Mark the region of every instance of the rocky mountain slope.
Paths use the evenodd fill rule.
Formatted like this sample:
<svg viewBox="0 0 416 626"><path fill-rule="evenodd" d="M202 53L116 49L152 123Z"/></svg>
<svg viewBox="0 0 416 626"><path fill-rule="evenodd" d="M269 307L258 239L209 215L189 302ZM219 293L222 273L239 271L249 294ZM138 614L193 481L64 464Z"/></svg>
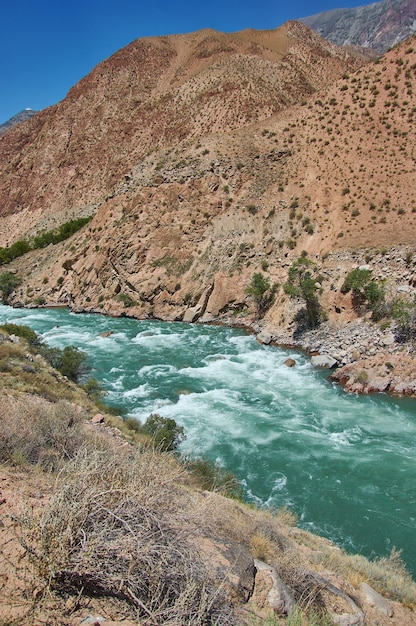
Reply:
<svg viewBox="0 0 416 626"><path fill-rule="evenodd" d="M411 36L416 30L416 5L414 0L385 0L354 8L346 8L334 9L304 18L299 21L310 27L325 38L340 46L346 46L351 45L370 48L383 53L395 45Z"/></svg>
<svg viewBox="0 0 416 626"><path fill-rule="evenodd" d="M326 289L329 311L346 306L347 299L338 292L346 270L354 261L351 250L382 247L393 245L413 246L416 215L414 199L415 159L413 136L415 105L415 50L410 40L387 54L380 62L370 63L357 70L346 71L333 85L266 119L226 133L212 133L199 138L180 141L171 148L155 149L131 166L111 192L104 186L107 195L102 199L89 188L87 195L97 208L92 222L70 242L31 253L19 260L21 272L31 271L17 300L24 303L41 294L48 303L67 304L109 312L123 311L127 302L130 315L181 318L188 307L201 301L206 319L228 311L239 312L244 306L246 286L254 272L264 270L274 284L285 282L289 265L304 250L328 269ZM45 194L54 195L51 205L11 212L1 218L3 242L26 235L30 224L25 217L32 214L39 225L53 224L66 210L62 203L67 191L65 182L33 171L37 185L16 187L21 194L38 194L40 181L45 179ZM84 182L96 170L81 159L79 163L85 170L72 197L80 195ZM286 311L279 299L270 314L275 324ZM98 159L109 153L114 156L115 146L110 142ZM86 211L86 204L72 211Z"/></svg>
<svg viewBox="0 0 416 626"><path fill-rule="evenodd" d="M66 99L54 107L43 111L32 120L8 133L0 142L0 161L2 168L0 187L1 216L20 214L11 231L14 237L20 235L29 227L39 228L47 214L64 222L62 214L91 212L118 187L123 179L152 150L175 148L182 141L195 141L212 133L228 133L263 119L301 100L341 75L344 71L358 67L360 61L321 39L305 27L294 22L273 31L260 32L248 31L229 35L208 30L186 35L137 40L102 63L70 90ZM0 244L4 245L4 236L0 234Z"/></svg>

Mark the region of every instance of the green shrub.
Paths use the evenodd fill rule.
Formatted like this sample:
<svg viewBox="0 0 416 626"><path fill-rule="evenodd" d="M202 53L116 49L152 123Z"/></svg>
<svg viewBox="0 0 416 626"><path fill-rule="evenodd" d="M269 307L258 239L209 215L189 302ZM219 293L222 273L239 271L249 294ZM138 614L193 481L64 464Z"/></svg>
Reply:
<svg viewBox="0 0 416 626"><path fill-rule="evenodd" d="M67 346L62 350L60 361L57 368L61 373L74 382L77 382L86 370L85 366L86 356L81 350L73 346Z"/></svg>
<svg viewBox="0 0 416 626"><path fill-rule="evenodd" d="M287 282L283 286L284 292L292 298L297 298L304 301L305 305L306 319L307 326L311 328L316 328L324 319L325 315L318 298L319 282L320 276L315 275L315 264L306 257L301 255L292 265L289 270ZM297 321L301 321L300 317Z"/></svg>
<svg viewBox="0 0 416 626"><path fill-rule="evenodd" d="M51 244L56 244L69 238L84 226L91 221L92 216L69 221L63 224L56 229L44 232L35 237L32 244L32 249L43 248Z"/></svg>
<svg viewBox="0 0 416 626"><path fill-rule="evenodd" d="M0 276L0 290L2 295L1 302L4 304L8 304L10 296L17 286L18 287L22 282L22 279L17 275L11 272L3 272Z"/></svg>
<svg viewBox="0 0 416 626"><path fill-rule="evenodd" d="M65 240L71 236L86 224L91 221L92 217L87 217L69 221L63 224L59 228L49 231L42 232L38 235L30 242L24 239L14 242L11 246L4 248L0 248L0 265L6 264L32 250L46 247L51 244L53 245Z"/></svg>
<svg viewBox="0 0 416 626"><path fill-rule="evenodd" d="M385 297L385 291L382 285L372 279L372 274L371 270L362 268L354 268L347 276L341 288L342 293L352 292L352 301L355 309L359 309L364 306L372 311L372 316L375 321L379 320L387 313L387 307Z"/></svg>
<svg viewBox="0 0 416 626"><path fill-rule="evenodd" d="M169 452L177 450L178 447L186 438L183 427L179 426L174 419L164 417L156 413L150 415L147 419L142 428L142 432L150 436L155 447L162 452Z"/></svg>
<svg viewBox="0 0 416 626"><path fill-rule="evenodd" d="M272 304L277 289L277 285L271 286L269 278L266 277L260 272L253 274L252 280L245 290L245 294L252 296L256 305L258 317L261 317Z"/></svg>
<svg viewBox="0 0 416 626"><path fill-rule="evenodd" d="M88 369L86 365L86 354L75 346L68 346L63 349L48 346L42 342L37 350L53 368L57 369L63 375L73 382L78 382L81 377L85 375Z"/></svg>
<svg viewBox="0 0 416 626"><path fill-rule="evenodd" d="M396 338L399 342L414 341L416 337L416 298L412 300L405 300L401 298L397 298L393 303L391 309L391 316L396 322L397 329Z"/></svg>
<svg viewBox="0 0 416 626"><path fill-rule="evenodd" d="M365 287L371 279L372 273L370 269L366 269L354 268L347 276L341 288L341 292L345 294L352 290L355 294L356 293L362 292Z"/></svg>
<svg viewBox="0 0 416 626"><path fill-rule="evenodd" d="M217 463L203 457L195 459L187 459L186 464L188 470L196 480L199 486L203 489L211 491L219 491L225 495L237 499L242 499L242 489L234 474L224 469Z"/></svg>

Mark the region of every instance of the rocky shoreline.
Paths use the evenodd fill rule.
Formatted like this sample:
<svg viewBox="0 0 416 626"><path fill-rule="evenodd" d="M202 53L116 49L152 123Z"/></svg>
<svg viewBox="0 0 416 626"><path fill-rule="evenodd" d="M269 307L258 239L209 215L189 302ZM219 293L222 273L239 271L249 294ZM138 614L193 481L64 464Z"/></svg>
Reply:
<svg viewBox="0 0 416 626"><path fill-rule="evenodd" d="M401 344L396 342L394 331L390 327L385 331L362 317L338 327L326 322L317 329L308 331L296 338L291 332L275 333L270 329L255 329L259 341L267 345L288 346L299 349L312 356L317 355L325 356L327 363L323 361L320 365L334 369L331 379L342 385L346 391L357 393L387 392L395 395L416 397L416 360L414 350L410 343Z"/></svg>
<svg viewBox="0 0 416 626"><path fill-rule="evenodd" d="M412 343L397 343L395 335L395 328L391 326L384 330L364 317L336 325L330 322L323 323L316 329L306 331L298 335L289 327L286 331L277 330L270 326L256 322L243 323L227 316L218 316L206 321L196 321L191 323L200 323L241 328L256 335L257 340L264 345L273 345L277 347L298 349L313 357L318 355L326 358L315 361L314 365L332 369L331 380L337 382L348 392L364 394L382 392L400 396L416 397L416 357ZM95 313L117 317L121 316L119 311L101 311L75 306L68 306L73 313ZM135 319L144 319L131 315L126 315L123 311L123 316ZM163 321L172 321L157 317Z"/></svg>

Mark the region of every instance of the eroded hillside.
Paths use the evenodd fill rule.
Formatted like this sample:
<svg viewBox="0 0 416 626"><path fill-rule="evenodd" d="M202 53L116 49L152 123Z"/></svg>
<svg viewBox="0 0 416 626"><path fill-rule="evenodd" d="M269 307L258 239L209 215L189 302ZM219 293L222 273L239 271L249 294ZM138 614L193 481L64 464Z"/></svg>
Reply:
<svg viewBox="0 0 416 626"><path fill-rule="evenodd" d="M391 290L404 283L411 288L415 280L413 266L405 260L413 252L416 209L414 197L415 165L414 133L416 56L413 39L397 47L379 60L345 73L331 86L261 122L226 133L212 133L195 140L187 139L170 148L152 151L133 166L112 193L99 206L91 223L67 242L28 254L14 263L24 277L24 287L16 291L15 302L26 304L36 301L116 314L125 313L139 317L153 316L169 319L217 319L220 315L247 316L251 304L244 290L255 272L264 272L273 284L284 284L291 263L304 252L324 270L323 295L329 316L351 309L351 299L339 292L346 274L357 262L368 263L369 257L382 260L375 268L379 276L391 279ZM293 316L292 303L280 293L267 316L271 325L284 327ZM385 248L394 245L402 248L402 264L386 266ZM9 232L20 217L16 214L2 219Z"/></svg>
<svg viewBox="0 0 416 626"><path fill-rule="evenodd" d="M45 215L61 223L70 216L93 212L119 185L123 177L151 151L176 147L182 140L196 140L214 132L222 134L266 118L306 97L349 69L357 67L361 61L320 38L305 26L292 22L273 31L227 34L206 30L190 34L137 40L99 65L86 77L73 87L61 103L38 114L27 123L11 130L0 141L0 160L2 172L0 187L1 216L20 215L1 231L1 245L24 234L28 229L46 227Z"/></svg>

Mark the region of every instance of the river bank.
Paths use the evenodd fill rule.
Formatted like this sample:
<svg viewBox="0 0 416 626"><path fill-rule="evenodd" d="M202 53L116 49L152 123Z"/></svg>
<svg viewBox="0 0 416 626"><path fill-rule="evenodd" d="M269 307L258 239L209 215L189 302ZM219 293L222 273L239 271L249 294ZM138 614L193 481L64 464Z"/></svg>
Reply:
<svg viewBox="0 0 416 626"><path fill-rule="evenodd" d="M197 320L194 324L223 326L241 329L254 334L259 342L265 345L301 350L309 356L320 355L328 357L328 363L321 365L333 370L331 379L339 384L348 392L363 394L385 392L393 395L416 397L416 356L411 342L398 343L394 326L389 326L385 329L365 318L361 317L341 323L325 322L315 329L298 333L291 325L284 331L262 322L235 318L228 315L219 315L205 322ZM143 320L149 317L129 314L117 307L107 310L59 304L49 305L42 307L23 307L27 308L68 308L73 314L85 313L103 315L110 317ZM171 322L172 318L154 317L155 321Z"/></svg>
<svg viewBox="0 0 416 626"><path fill-rule="evenodd" d="M256 328L258 340L263 343L284 346L290 346L301 350L310 355L324 355L330 358L327 366L334 370L330 378L342 385L346 391L357 393L387 392L395 395L416 396L416 359L412 343L397 343L393 327L383 330L377 325L360 317L343 325L336 326L328 322L313 330L306 331L297 337L291 332L280 333L268 328Z"/></svg>

